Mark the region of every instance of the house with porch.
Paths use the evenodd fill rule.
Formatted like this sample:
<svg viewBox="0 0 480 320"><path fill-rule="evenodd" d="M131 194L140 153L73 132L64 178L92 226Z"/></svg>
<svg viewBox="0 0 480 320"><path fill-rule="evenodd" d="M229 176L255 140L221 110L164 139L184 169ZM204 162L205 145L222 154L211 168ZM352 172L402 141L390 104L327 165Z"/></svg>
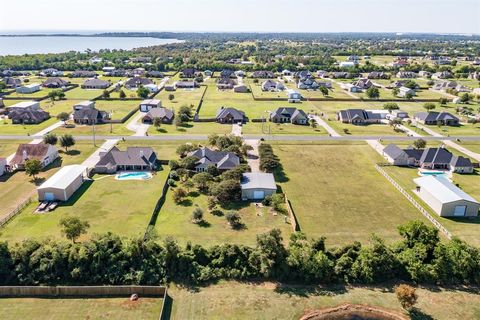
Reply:
<svg viewBox="0 0 480 320"><path fill-rule="evenodd" d="M230 107L224 107L222 106L217 112L216 116L216 120L218 123L227 124L238 123L242 123L246 122L246 117L244 112Z"/></svg>
<svg viewBox="0 0 480 320"><path fill-rule="evenodd" d="M157 155L151 147L129 147L124 151L122 151L115 146L107 152L100 152L100 159L93 170L97 173L111 174L124 171L154 171L157 167Z"/></svg>
<svg viewBox="0 0 480 320"><path fill-rule="evenodd" d="M271 122L278 123L289 123L301 125L308 125L308 116L303 110L292 107L281 107L274 111L270 113L270 117L269 118Z"/></svg>
<svg viewBox="0 0 480 320"><path fill-rule="evenodd" d="M202 147L188 154L190 156L198 158L195 168L195 172L203 172L210 166L215 166L218 170L223 171L229 170L234 168L240 165L240 158L236 154L232 152L220 151L212 150L206 147Z"/></svg>
<svg viewBox="0 0 480 320"><path fill-rule="evenodd" d="M428 112L419 112L414 115L414 120L426 125L441 125L454 126L458 126L460 121L457 117L448 112L439 112L432 111Z"/></svg>
<svg viewBox="0 0 480 320"><path fill-rule="evenodd" d="M361 109L348 109L344 110L340 110L337 114L337 120L344 123L348 123L356 125L363 125L380 123L382 119L381 114Z"/></svg>

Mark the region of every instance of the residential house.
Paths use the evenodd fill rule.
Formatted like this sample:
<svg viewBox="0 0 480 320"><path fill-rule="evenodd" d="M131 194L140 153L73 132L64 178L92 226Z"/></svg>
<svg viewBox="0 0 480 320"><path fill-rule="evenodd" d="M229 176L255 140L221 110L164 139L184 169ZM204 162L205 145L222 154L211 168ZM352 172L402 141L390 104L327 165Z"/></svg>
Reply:
<svg viewBox="0 0 480 320"><path fill-rule="evenodd" d="M317 77L324 78L324 77L328 77L328 72L324 70L318 70L316 74L317 74Z"/></svg>
<svg viewBox="0 0 480 320"><path fill-rule="evenodd" d="M237 81L234 80L229 78L223 77L224 78L220 78L217 82L217 88L221 90L228 90L233 89L234 86L237 85Z"/></svg>
<svg viewBox="0 0 480 320"><path fill-rule="evenodd" d="M42 83L42 86L48 88L64 88L68 86L69 84L70 83L60 78L52 76Z"/></svg>
<svg viewBox="0 0 480 320"><path fill-rule="evenodd" d="M249 92L249 90L247 86L243 84L238 84L233 87L234 92L239 93L245 93Z"/></svg>
<svg viewBox="0 0 480 320"><path fill-rule="evenodd" d="M286 69L282 71L282 75L285 76L291 76L292 74L292 72Z"/></svg>
<svg viewBox="0 0 480 320"><path fill-rule="evenodd" d="M410 71L398 71L396 75L397 78L406 78L410 79L417 78L418 75L414 72Z"/></svg>
<svg viewBox="0 0 480 320"><path fill-rule="evenodd" d="M391 75L388 73L384 72L372 71L374 72L370 72L367 76L368 79L390 79Z"/></svg>
<svg viewBox="0 0 480 320"><path fill-rule="evenodd" d="M468 194L443 177L435 176L426 176L414 179L416 186L416 194L440 216L445 217L477 217L480 207L480 203Z"/></svg>
<svg viewBox="0 0 480 320"><path fill-rule="evenodd" d="M42 70L39 74L40 76L47 77L56 77L63 76L63 72L53 68L49 68Z"/></svg>
<svg viewBox="0 0 480 320"><path fill-rule="evenodd" d="M432 88L432 89L441 91L454 90L458 92L471 92L470 88L460 84L455 81L438 81L440 82L436 82Z"/></svg>
<svg viewBox="0 0 480 320"><path fill-rule="evenodd" d="M69 165L63 167L51 177L37 188L38 200L41 202L48 201L46 202L59 201L64 202L68 201L71 197L83 184L86 179L87 174L86 174L88 167L81 165Z"/></svg>
<svg viewBox="0 0 480 320"><path fill-rule="evenodd" d="M301 125L308 125L308 116L303 110L291 107L281 107L274 111L270 113L270 121L277 123L289 123Z"/></svg>
<svg viewBox="0 0 480 320"><path fill-rule="evenodd" d="M414 119L419 122L426 125L437 125L458 126L459 124L459 120L460 119L448 112L436 112L432 111L430 112L419 112L414 115Z"/></svg>
<svg viewBox="0 0 480 320"><path fill-rule="evenodd" d="M432 76L432 73L427 71L419 71L419 76L423 77L428 78Z"/></svg>
<svg viewBox="0 0 480 320"><path fill-rule="evenodd" d="M7 169L7 162L6 158L4 158L0 157L0 176L1 176L6 173Z"/></svg>
<svg viewBox="0 0 480 320"><path fill-rule="evenodd" d="M357 74L349 72L332 72L330 75L331 78L336 79L351 79L356 77L357 75Z"/></svg>
<svg viewBox="0 0 480 320"><path fill-rule="evenodd" d="M91 125L105 123L106 120L109 120L110 117L108 113L104 111L101 111L95 108L95 103L92 101L85 101L78 103L72 108L74 109L73 116L74 123L84 125Z"/></svg>
<svg viewBox="0 0 480 320"><path fill-rule="evenodd" d="M303 98L301 94L298 92L294 90L290 89L289 88L286 92L288 101L290 103L294 103L301 102L302 98Z"/></svg>
<svg viewBox="0 0 480 320"><path fill-rule="evenodd" d="M241 183L242 196L242 200L246 201L247 200L263 200L267 196L271 196L276 193L277 188L273 173L251 172L253 173L246 173L242 174Z"/></svg>
<svg viewBox="0 0 480 320"><path fill-rule="evenodd" d="M161 107L156 107L149 110L146 115L142 118L142 123L147 124L154 124L155 119L158 118L160 119L162 123L169 124L173 122L174 117L174 113L172 110L159 106Z"/></svg>
<svg viewBox="0 0 480 320"><path fill-rule="evenodd" d="M153 84L153 81L147 78L139 77L134 77L127 80L124 85L126 89L130 90L134 90L139 88L141 86L145 86L151 84Z"/></svg>
<svg viewBox="0 0 480 320"><path fill-rule="evenodd" d="M127 71L123 69L118 69L118 70L112 67L113 69L110 71L104 73L105 76L114 77L126 77L127 75Z"/></svg>
<svg viewBox="0 0 480 320"><path fill-rule="evenodd" d="M362 90L361 88L357 86L352 83L342 83L341 85L342 89L343 89L349 92L356 93L362 92Z"/></svg>
<svg viewBox="0 0 480 320"><path fill-rule="evenodd" d="M107 89L112 84L108 81L102 80L94 78L92 79L87 79L81 86L82 89Z"/></svg>
<svg viewBox="0 0 480 320"><path fill-rule="evenodd" d="M252 75L252 78L269 79L275 78L275 73L271 71L254 71Z"/></svg>
<svg viewBox="0 0 480 320"><path fill-rule="evenodd" d="M480 82L480 72L476 71L474 72L469 73L468 78L468 79L479 80Z"/></svg>
<svg viewBox="0 0 480 320"><path fill-rule="evenodd" d="M100 159L95 166L95 172L100 173L111 174L124 171L151 171L157 169L157 155L153 149L149 147L129 147L124 151L119 150L115 145L109 152L100 152Z"/></svg>
<svg viewBox="0 0 480 320"><path fill-rule="evenodd" d="M311 90L315 90L319 88L319 87L318 83L312 78L306 77L304 78L299 78L297 83L297 87L298 89Z"/></svg>
<svg viewBox="0 0 480 320"><path fill-rule="evenodd" d="M236 154L232 152L218 151L212 150L206 147L202 147L188 154L188 156L192 156L199 159L196 164L195 171L198 172L203 172L210 166L215 166L218 170L223 171L229 170L239 166L240 162L240 158Z"/></svg>
<svg viewBox="0 0 480 320"><path fill-rule="evenodd" d="M94 71L84 70L76 70L69 74L69 77L74 78L95 78L97 75L98 74Z"/></svg>
<svg viewBox="0 0 480 320"><path fill-rule="evenodd" d="M23 108L25 109L17 108L12 109L10 106L8 113L8 118L12 120L12 124L38 124L50 118L50 114L40 109L35 109Z"/></svg>
<svg viewBox="0 0 480 320"><path fill-rule="evenodd" d="M348 123L356 125L362 125L380 123L382 119L381 115L373 112L360 109L348 109L344 110L340 110L337 114L337 120L338 120L344 123Z"/></svg>
<svg viewBox="0 0 480 320"><path fill-rule="evenodd" d="M108 67L103 67L102 70L105 74L106 75L108 76L109 75L113 72L116 71L116 67L110 66L106 66Z"/></svg>
<svg viewBox="0 0 480 320"><path fill-rule="evenodd" d="M362 90L366 90L371 87L374 86L372 81L370 79L364 78L362 78L357 80L351 83Z"/></svg>
<svg viewBox="0 0 480 320"><path fill-rule="evenodd" d="M176 81L174 84L175 91L177 89L193 89L198 87L199 86L197 82L195 81Z"/></svg>
<svg viewBox="0 0 480 320"><path fill-rule="evenodd" d="M219 123L226 123L230 124L235 123L242 123L246 122L246 117L244 112L230 107L224 107L222 106L217 112L216 117L216 121Z"/></svg>
<svg viewBox="0 0 480 320"><path fill-rule="evenodd" d="M180 73L180 78L195 78L197 73L200 72L194 68L185 68L187 69L183 69Z"/></svg>
<svg viewBox="0 0 480 320"><path fill-rule="evenodd" d="M234 71L227 69L225 69L220 72L220 78L234 78L236 77Z"/></svg>
<svg viewBox="0 0 480 320"><path fill-rule="evenodd" d="M357 63L360 59L357 55L351 55L347 57L347 61L357 61Z"/></svg>
<svg viewBox="0 0 480 320"><path fill-rule="evenodd" d="M352 68L356 66L357 64L358 66L358 61L343 61L339 63L339 67L342 68Z"/></svg>
<svg viewBox="0 0 480 320"><path fill-rule="evenodd" d="M30 83L32 84L27 84L16 88L15 90L17 93L24 94L31 94L35 92L40 91L40 84L36 83Z"/></svg>
<svg viewBox="0 0 480 320"><path fill-rule="evenodd" d="M294 73L294 78L299 79L313 78L313 76L310 71L306 70L302 70Z"/></svg>
<svg viewBox="0 0 480 320"><path fill-rule="evenodd" d="M432 75L432 79L446 79L453 78L453 74L449 71L443 71L441 72L437 72Z"/></svg>
<svg viewBox="0 0 480 320"><path fill-rule="evenodd" d="M240 77L242 78L246 76L245 72L242 70L238 70L234 72L234 73L236 77Z"/></svg>
<svg viewBox="0 0 480 320"><path fill-rule="evenodd" d="M262 91L274 91L278 92L279 91L283 91L285 88L284 84L281 82L268 79L261 84Z"/></svg>
<svg viewBox="0 0 480 320"><path fill-rule="evenodd" d="M15 154L8 164L11 170L25 170L25 162L29 160L39 160L42 168L46 167L55 161L58 157L58 151L55 146L48 144L41 143L37 144L21 144L19 145Z"/></svg>
<svg viewBox="0 0 480 320"><path fill-rule="evenodd" d="M21 79L17 78L9 77L4 77L1 82L7 87L5 88L16 88L22 85L22 83Z"/></svg>
<svg viewBox="0 0 480 320"><path fill-rule="evenodd" d="M139 108L141 112L147 112L154 108L158 108L162 107L162 105L161 100L153 99L146 99L148 100L144 100L140 103Z"/></svg>
<svg viewBox="0 0 480 320"><path fill-rule="evenodd" d="M164 78L164 76L165 76L163 72L153 70L151 71L147 71L146 74L147 77L158 78Z"/></svg>

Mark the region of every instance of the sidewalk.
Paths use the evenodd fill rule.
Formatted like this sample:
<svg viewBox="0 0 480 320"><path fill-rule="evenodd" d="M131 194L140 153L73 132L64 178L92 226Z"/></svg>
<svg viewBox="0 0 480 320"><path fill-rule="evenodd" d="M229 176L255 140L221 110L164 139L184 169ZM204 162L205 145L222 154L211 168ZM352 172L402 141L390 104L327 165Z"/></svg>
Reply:
<svg viewBox="0 0 480 320"><path fill-rule="evenodd" d="M139 111L138 114L133 117L133 119L128 122L126 126L127 129L134 132L133 136L146 136L146 132L147 132L150 125L139 122L141 119L145 114Z"/></svg>
<svg viewBox="0 0 480 320"><path fill-rule="evenodd" d="M318 125L322 126L329 134L330 136L335 137L341 137L341 135L339 134L322 119L319 116L315 115L311 115L312 118L316 121Z"/></svg>

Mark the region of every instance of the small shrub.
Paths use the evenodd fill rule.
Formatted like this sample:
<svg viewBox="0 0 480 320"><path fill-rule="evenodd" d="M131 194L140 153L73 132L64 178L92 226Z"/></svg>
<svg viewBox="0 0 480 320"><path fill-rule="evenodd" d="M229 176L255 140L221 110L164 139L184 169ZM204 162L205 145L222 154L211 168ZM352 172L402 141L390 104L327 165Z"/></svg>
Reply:
<svg viewBox="0 0 480 320"><path fill-rule="evenodd" d="M202 209L198 207L197 207L193 210L192 215L192 222L194 223L198 223L202 221L203 221L203 214L204 214Z"/></svg>
<svg viewBox="0 0 480 320"><path fill-rule="evenodd" d="M227 221L231 227L235 229L241 226L241 218L237 211L229 211L225 216Z"/></svg>

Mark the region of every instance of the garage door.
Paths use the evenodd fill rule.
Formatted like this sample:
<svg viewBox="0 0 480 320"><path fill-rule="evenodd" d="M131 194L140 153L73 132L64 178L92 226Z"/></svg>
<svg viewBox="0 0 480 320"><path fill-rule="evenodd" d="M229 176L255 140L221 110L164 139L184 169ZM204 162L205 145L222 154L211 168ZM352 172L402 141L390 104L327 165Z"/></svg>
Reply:
<svg viewBox="0 0 480 320"><path fill-rule="evenodd" d="M456 206L454 212L454 216L465 216L466 210L466 206Z"/></svg>
<svg viewBox="0 0 480 320"><path fill-rule="evenodd" d="M53 193L47 193L49 192L45 193L45 201L51 201L55 200L55 197Z"/></svg>
<svg viewBox="0 0 480 320"><path fill-rule="evenodd" d="M265 195L264 191L254 191L254 192L253 196L255 200L264 199Z"/></svg>

